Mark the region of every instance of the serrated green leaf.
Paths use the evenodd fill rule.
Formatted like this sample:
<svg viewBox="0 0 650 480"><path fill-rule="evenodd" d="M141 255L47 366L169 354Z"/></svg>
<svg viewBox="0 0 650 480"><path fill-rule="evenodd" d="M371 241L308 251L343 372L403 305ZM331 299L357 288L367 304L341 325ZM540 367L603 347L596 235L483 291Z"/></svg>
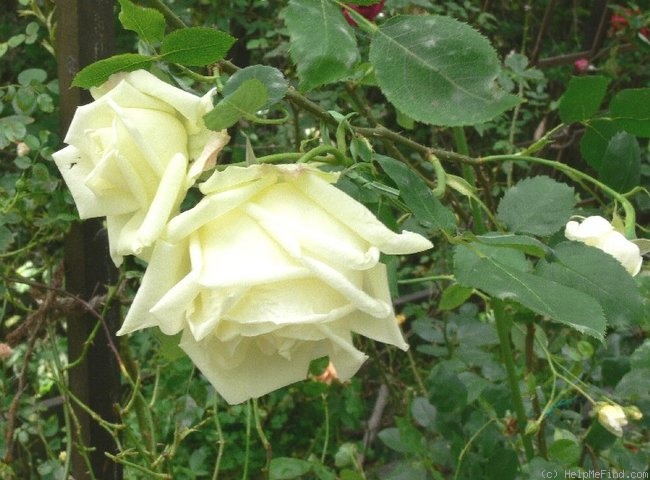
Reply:
<svg viewBox="0 0 650 480"><path fill-rule="evenodd" d="M212 28L200 27L192 27L176 30L164 37L161 47L161 58L167 61L187 66L203 66L211 64L223 59L230 48L235 41L233 37L224 32Z"/></svg>
<svg viewBox="0 0 650 480"><path fill-rule="evenodd" d="M598 171L600 179L607 185L620 192L624 193L639 185L641 177L641 151L638 143L636 137L626 132L617 132L610 140L603 156L602 162Z"/></svg>
<svg viewBox="0 0 650 480"><path fill-rule="evenodd" d="M375 158L389 177L393 180L399 189L401 197L417 219L428 227L449 230L454 229L456 225L456 220L452 211L443 205L433 194L431 189L418 174L405 164L389 157L375 154Z"/></svg>
<svg viewBox="0 0 650 480"><path fill-rule="evenodd" d="M579 242L562 242L554 248L555 255L552 262L543 261L539 263L536 272L539 276L565 286L578 290L595 298L601 306L609 325L620 327L638 324L642 322L644 315L644 307L643 298L633 278L617 260L610 255L596 248L587 246Z"/></svg>
<svg viewBox="0 0 650 480"><path fill-rule="evenodd" d="M339 8L335 3L328 0L291 0L284 11L286 24L291 38L290 49L291 57L297 66L301 89L309 90L319 86L335 82L350 75L353 67L359 60L359 54L353 29L345 20Z"/></svg>
<svg viewBox="0 0 650 480"><path fill-rule="evenodd" d="M610 110L610 116L626 131L634 135L647 138L650 137L650 88L641 88L637 89L628 89L618 92L611 101L609 106Z"/></svg>
<svg viewBox="0 0 650 480"><path fill-rule="evenodd" d="M606 324L602 308L594 298L578 290L523 270L515 261L518 251L504 248L488 249L483 245L474 243L457 246L454 253L454 273L458 282L463 285L480 289L486 293L500 299L514 301L541 315L545 316L602 340L604 336Z"/></svg>
<svg viewBox="0 0 650 480"><path fill-rule="evenodd" d="M605 95L609 79L603 76L595 75L586 76L572 77L566 90L560 99L559 106L559 112L562 122L567 123L579 122L591 118L598 110Z"/></svg>
<svg viewBox="0 0 650 480"><path fill-rule="evenodd" d="M569 220L575 201L573 188L545 176L538 176L523 180L507 191L498 206L497 213L498 219L507 225L509 229L515 232L544 236L551 235L560 229Z"/></svg>
<svg viewBox="0 0 650 480"><path fill-rule="evenodd" d="M232 93L223 99L209 112L203 118L208 129L215 130L221 130L229 127L233 125L243 118L247 118L253 116L261 107L267 103L267 93L265 85L257 79L250 79L245 81Z"/></svg>
<svg viewBox="0 0 650 480"><path fill-rule="evenodd" d="M533 237L508 233L502 233L492 232L487 234L475 237L475 241L486 245L490 245L500 247L507 247L522 251L527 254L539 257L543 257L552 251L551 249L543 243Z"/></svg>
<svg viewBox="0 0 650 480"><path fill-rule="evenodd" d="M618 132L623 131L622 127L610 119L596 119L585 123L586 130L580 142L580 150L583 157L588 164L597 171L601 168L604 155L610 140Z"/></svg>
<svg viewBox="0 0 650 480"><path fill-rule="evenodd" d="M425 16L404 16L396 17L383 24L372 37L370 51L370 60L375 68L377 80L382 91L393 105L415 120L435 125L455 126L476 124L489 120L520 103L520 99L503 91L495 82L500 69L496 53L486 38L468 25L448 17L429 15Z"/></svg>
<svg viewBox="0 0 650 480"><path fill-rule="evenodd" d="M277 69L272 67L260 65L254 65L238 71L228 80L223 89L224 98L236 91L246 80L255 79L263 83L267 90L268 98L266 104L260 108L265 108L274 104L283 99L288 89L288 84L282 73Z"/></svg>
<svg viewBox="0 0 650 480"><path fill-rule="evenodd" d="M137 6L129 0L119 0L121 10L118 17L122 25L126 30L130 30L136 32L139 38L143 41L149 44L162 41L165 31L166 24L164 16L156 9Z"/></svg>
<svg viewBox="0 0 650 480"><path fill-rule="evenodd" d="M94 63L82 69L75 77L72 83L72 87L78 87L87 89L105 83L112 74L123 71L128 72L148 68L154 60L153 57L137 54L127 53L114 56Z"/></svg>

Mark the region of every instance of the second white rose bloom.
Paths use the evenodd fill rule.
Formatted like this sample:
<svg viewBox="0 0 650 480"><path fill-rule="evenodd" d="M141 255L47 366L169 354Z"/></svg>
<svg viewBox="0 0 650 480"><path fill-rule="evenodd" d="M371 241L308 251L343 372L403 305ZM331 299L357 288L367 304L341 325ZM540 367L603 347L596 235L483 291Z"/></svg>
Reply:
<svg viewBox="0 0 650 480"><path fill-rule="evenodd" d="M123 256L133 254L148 257L148 251L163 229L169 219L177 210L188 189L202 171L213 163L217 154L227 142L229 137L225 131L213 132L205 127L202 117L213 108L212 92L199 97L163 82L144 70L115 74L103 85L90 91L96 101L77 109L65 139L68 146L52 155L74 199L81 218L106 217L110 251L114 262L119 265Z"/></svg>
<svg viewBox="0 0 650 480"><path fill-rule="evenodd" d="M377 220L368 209L333 186L338 176L301 165L256 165L245 168L232 166L214 174L200 189L206 196L192 209L173 218L155 248L141 286L119 334L158 325L165 334L183 332L180 345L225 399L230 403L239 403L306 378L310 361L328 354L341 380L346 380L359 369L366 356L354 347L351 334L356 333L404 349L408 348L395 319L388 287L386 268L379 260L380 251L387 254L408 254L430 249L432 245L426 238L411 232L394 233Z"/></svg>
<svg viewBox="0 0 650 480"><path fill-rule="evenodd" d="M582 222L572 221L568 222L565 229L565 235L567 239L584 243L602 250L617 259L632 276L636 275L640 271L642 264L642 258L639 247L635 244L627 239L623 234L614 229L613 225L603 217L597 216L586 217Z"/></svg>

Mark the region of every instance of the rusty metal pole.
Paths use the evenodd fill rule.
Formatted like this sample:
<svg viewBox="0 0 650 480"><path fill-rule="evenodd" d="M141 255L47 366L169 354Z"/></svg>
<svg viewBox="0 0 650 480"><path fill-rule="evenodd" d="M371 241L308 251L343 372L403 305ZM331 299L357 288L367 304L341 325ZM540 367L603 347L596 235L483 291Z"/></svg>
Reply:
<svg viewBox="0 0 650 480"><path fill-rule="evenodd" d="M60 91L61 128L66 131L77 107L92 100L88 93L77 88L70 88L73 77L84 66L111 55L114 49L114 0L57 0L57 54ZM101 218L74 224L65 241L64 256L66 271L66 288L86 300L106 292L106 286L115 281L116 271L109 258L107 241ZM117 420L113 405L119 401L120 378L118 361L111 350L105 329L101 328L83 361L69 372L69 388L74 395L107 421ZM89 468L81 453L83 446L92 448L88 455L94 478L105 480L122 480L122 468L106 457L105 452L116 453L117 447L112 437L85 412L74 405L74 411L80 422L81 432L71 432L74 443L72 462L72 476L77 480L91 479ZM67 325L68 353L70 362L80 357L84 343L98 320L90 314L68 318ZM118 329L118 309L112 308L104 318L111 336Z"/></svg>

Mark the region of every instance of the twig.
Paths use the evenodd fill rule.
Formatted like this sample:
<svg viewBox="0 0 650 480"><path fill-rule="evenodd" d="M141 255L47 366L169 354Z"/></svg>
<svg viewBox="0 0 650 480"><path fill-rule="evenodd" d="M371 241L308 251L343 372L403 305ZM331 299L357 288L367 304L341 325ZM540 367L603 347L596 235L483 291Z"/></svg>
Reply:
<svg viewBox="0 0 650 480"><path fill-rule="evenodd" d="M387 405L389 396L389 390L386 384L382 383L380 386L372 413L367 423L363 441L364 449L358 458L359 465L362 466L365 459L365 453L375 439L381 424L383 413Z"/></svg>

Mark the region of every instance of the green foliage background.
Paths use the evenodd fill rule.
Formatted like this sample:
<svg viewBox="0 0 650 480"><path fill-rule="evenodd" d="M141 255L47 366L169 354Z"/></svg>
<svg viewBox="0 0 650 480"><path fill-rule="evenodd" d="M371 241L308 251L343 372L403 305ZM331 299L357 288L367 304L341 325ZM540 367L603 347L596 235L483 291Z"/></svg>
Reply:
<svg viewBox="0 0 650 480"><path fill-rule="evenodd" d="M531 56L547 59L583 50L593 2L573 2L570 8L558 8L536 48L545 2L531 2L525 10L516 2L389 0L378 22L355 29L346 24L336 3L326 0L270 2L185 0L166 3L190 29L179 29L159 12L119 0L118 56L83 72L75 81L83 87L102 82L113 71L147 67L170 80L200 92L219 87L216 113L205 119L215 129L228 127L233 139L222 160L228 163L250 161L251 147L260 162L297 151L297 158L319 146L318 156L349 161L339 187L368 206L389 226L415 230L434 238L435 251L405 259L389 259L395 305L411 348L407 354L358 338L371 358L349 384L316 382L328 361L313 362L311 378L245 405L227 406L168 337L151 330L133 335L120 346L126 365L119 426L102 425L120 440L121 452L113 459L125 466L125 478L418 479L538 479L548 471L621 470L648 473L650 458L650 355L647 272L632 279L612 258L597 250L564 241L561 229L571 215L600 214L647 239L649 158L649 46L637 32L650 22L647 10L630 16L628 29L609 31L591 61L596 71L575 77L572 58L530 64ZM62 238L78 215L50 157L62 145L57 118L54 3L48 0L19 0L0 6L0 252L2 267L0 340L14 350L0 365L0 423L5 434L0 441L0 478L62 479L69 467L70 431L66 377L66 316L75 310L62 282ZM595 401L637 406L644 416L616 438L594 419ZM144 267L132 260L123 267L110 295L127 309ZM429 40L459 55L444 57L418 50ZM312 32L330 27L340 33L325 40ZM420 62L401 62L406 51L420 56ZM613 5L609 13L625 13L624 5ZM196 45L188 56L178 46Z"/></svg>

